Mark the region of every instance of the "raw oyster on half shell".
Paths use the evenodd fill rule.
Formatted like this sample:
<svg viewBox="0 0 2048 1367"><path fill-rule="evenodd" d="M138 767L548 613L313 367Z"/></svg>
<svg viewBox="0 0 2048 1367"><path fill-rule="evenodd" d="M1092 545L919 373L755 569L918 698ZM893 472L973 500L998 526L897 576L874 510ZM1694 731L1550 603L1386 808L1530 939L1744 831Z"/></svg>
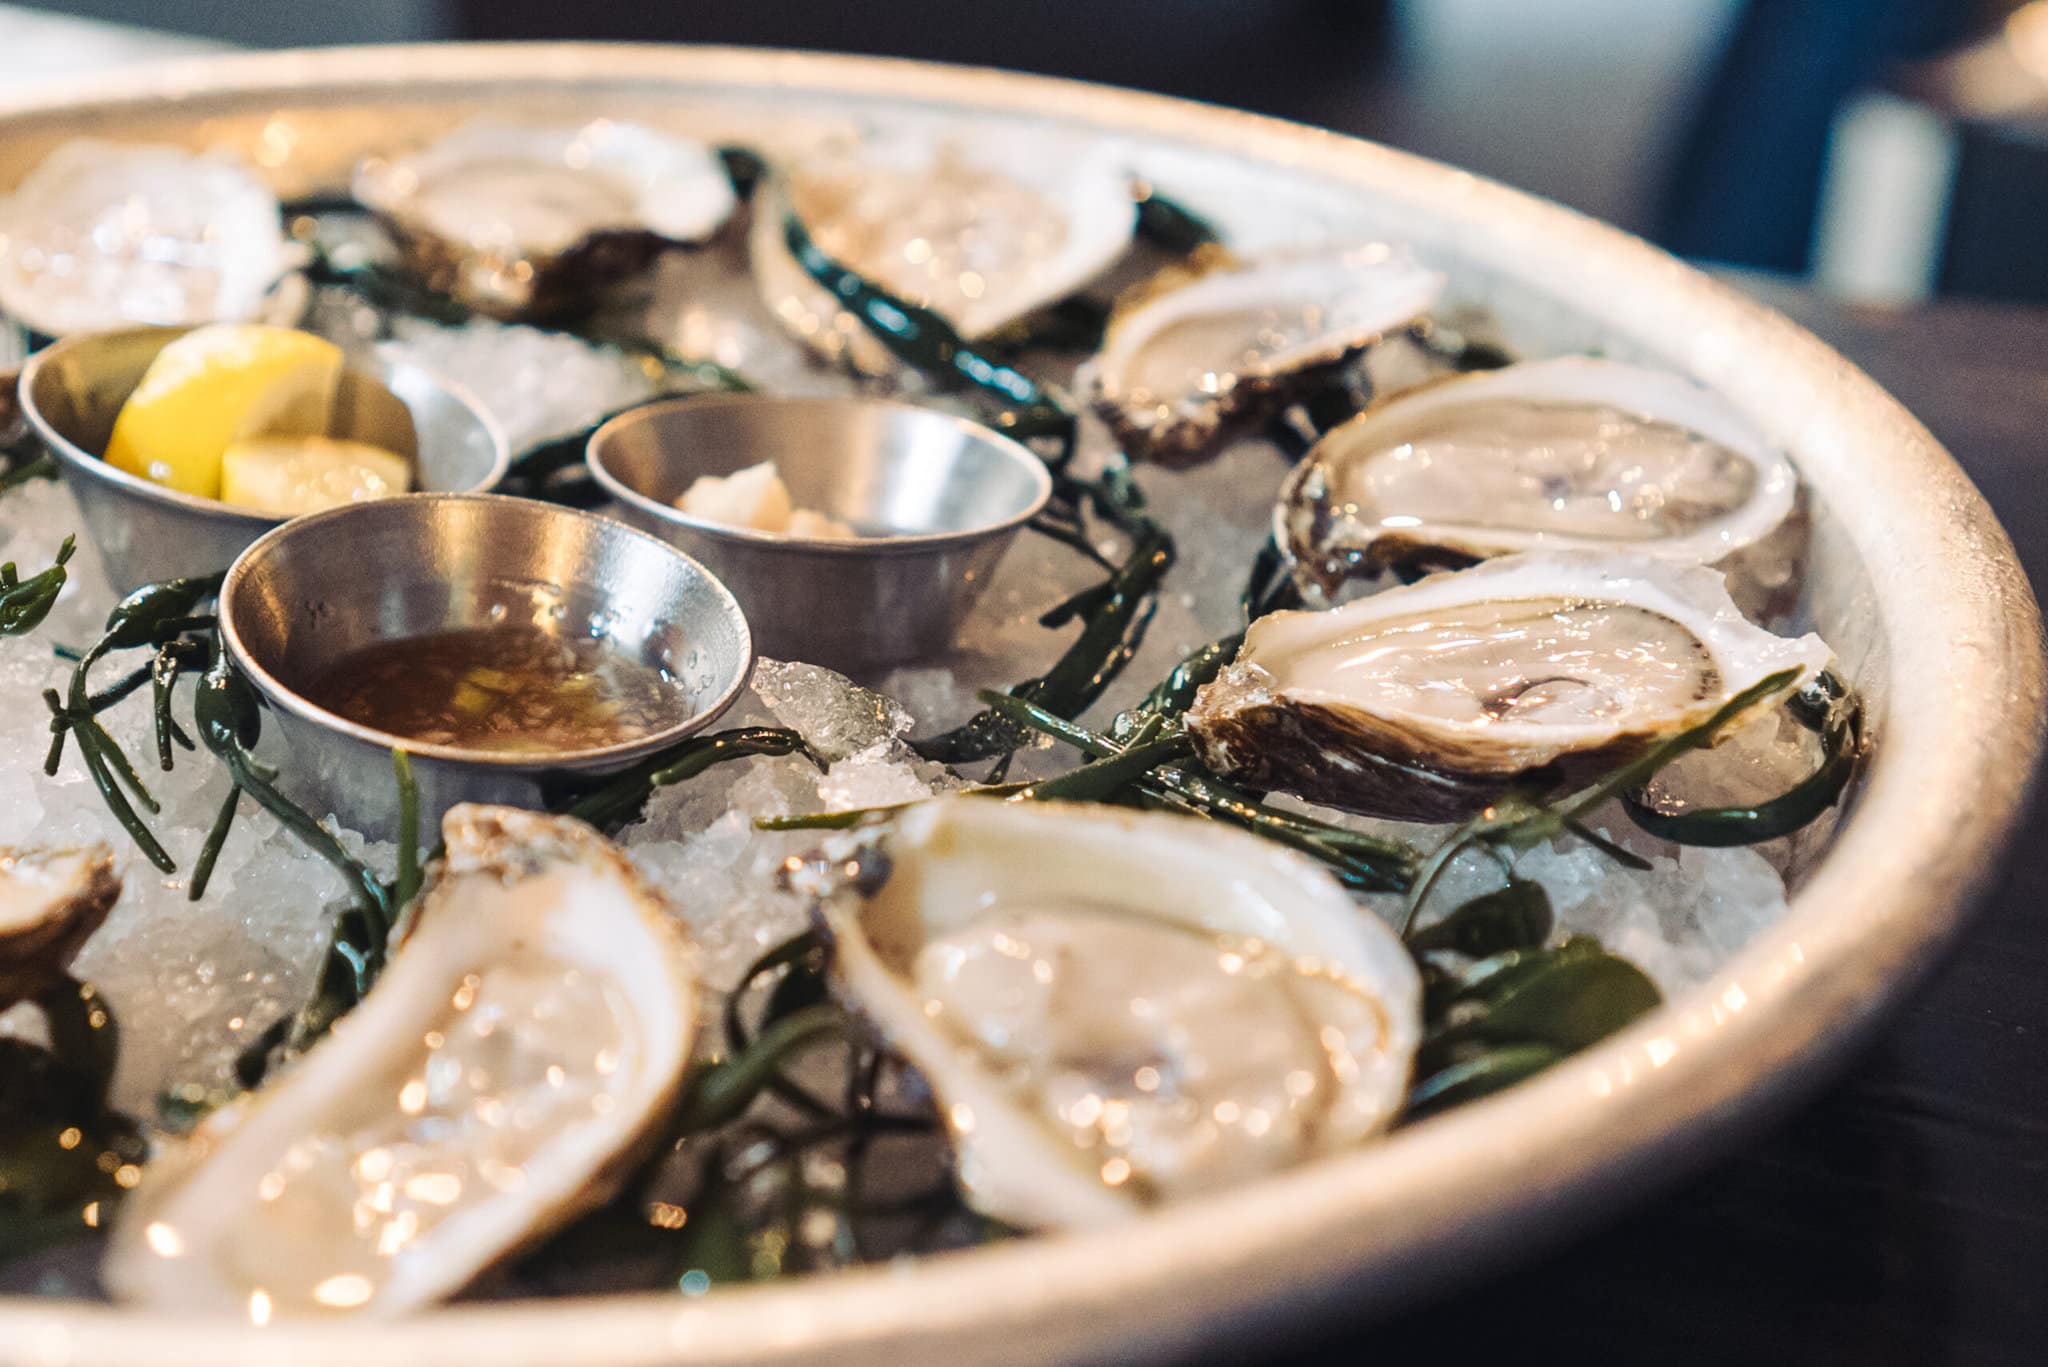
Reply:
<svg viewBox="0 0 2048 1367"><path fill-rule="evenodd" d="M1347 580L1462 566L1503 554L1542 549L1619 550L1723 569L1738 604L1761 617L1789 608L1806 536L1798 478L1788 459L1726 402L1681 376L1588 356L1523 363L1430 385L1389 398L1323 436L1285 483L1273 517L1276 541L1289 555L1298 585L1313 604L1330 601Z"/></svg>
<svg viewBox="0 0 2048 1367"><path fill-rule="evenodd" d="M1122 149L1111 142L989 127L964 130L940 139L888 133L818 151L795 162L758 192L749 250L762 299L794 336L825 357L873 376L893 373L893 357L791 256L785 237L785 216L793 213L818 250L906 301L939 313L968 341L975 341L1081 290L1123 256L1133 237L1137 208Z"/></svg>
<svg viewBox="0 0 2048 1367"><path fill-rule="evenodd" d="M1817 636L1780 637L1744 619L1715 571L1643 555L1532 551L1441 574L1322 612L1276 612L1251 625L1234 663L1199 693L1185 721L1204 763L1233 780L1363 814L1445 822L1474 814L1513 786L1538 787L1587 780L1661 739L1699 724L1743 690L1788 669L1803 683L1828 665L1832 653Z"/></svg>
<svg viewBox="0 0 2048 1367"><path fill-rule="evenodd" d="M1229 1186L1353 1145L1385 1127L1401 1106L1420 1029L1420 977L1398 939L1313 862L1252 836L1193 819L1104 807L953 797L925 803L893 822L856 883L828 884L818 910L831 938L836 988L927 1081L955 1144L958 1179L969 1205L1019 1228L1083 1227L1122 1221L1161 1201Z"/></svg>
<svg viewBox="0 0 2048 1367"><path fill-rule="evenodd" d="M181 1150L158 1158L123 1208L104 1267L118 1298L184 1313L235 1313L262 1324L274 1315L344 1312L390 1315L454 1294L488 1267L607 1198L647 1131L672 1105L688 1062L698 1013L694 959L673 917L622 852L581 822L506 808L458 805L443 820L446 854L430 872L403 944L367 998L273 1084L211 1115Z"/></svg>
<svg viewBox="0 0 2048 1367"><path fill-rule="evenodd" d="M284 236L279 199L245 164L226 154L201 154L166 145L123 144L87 138L64 143L40 163L0 205L0 311L37 332L56 337L142 325L184 325L255 320L266 315L273 290L296 264L297 253Z"/></svg>
<svg viewBox="0 0 2048 1367"><path fill-rule="evenodd" d="M705 242L729 219L738 203L729 176L713 148L632 123L600 119L578 126L534 127L478 120L407 156L368 159L355 173L354 196L384 220L413 269L427 284L482 312L506 319L554 316L587 303L606 287L646 269L665 248Z"/></svg>
<svg viewBox="0 0 2048 1367"><path fill-rule="evenodd" d="M85 848L29 851L0 849L0 1010L35 995L59 980L82 945L100 927L123 889L110 849L102 844Z"/></svg>
<svg viewBox="0 0 2048 1367"><path fill-rule="evenodd" d="M1209 455L1232 430L1275 413L1320 376L1423 317L1441 296L1446 278L1382 242L1356 246L1275 254L1244 262L1215 247L1129 291L1110 320L1102 350L1085 371L1094 406L1132 457L1184 465Z"/></svg>

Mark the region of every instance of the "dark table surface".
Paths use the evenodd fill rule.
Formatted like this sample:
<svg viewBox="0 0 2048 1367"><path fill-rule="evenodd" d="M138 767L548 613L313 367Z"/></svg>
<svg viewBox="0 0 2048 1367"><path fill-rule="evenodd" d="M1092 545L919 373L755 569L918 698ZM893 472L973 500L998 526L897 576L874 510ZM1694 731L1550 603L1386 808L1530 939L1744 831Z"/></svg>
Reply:
<svg viewBox="0 0 2048 1367"><path fill-rule="evenodd" d="M1377 1325L1334 1330L1289 1361L1459 1363L1847 1364L1856 1367L2041 1367L2048 1362L2048 860L2048 808L2038 801L2022 826L1998 883L1948 959L1849 1068L1790 1117L1695 1178L1599 1231ZM2038 595L2048 588L2048 310L1951 303L1907 311L1851 310L1785 287L1746 279L1741 282L1836 346L1914 410L1978 484L2013 537Z"/></svg>

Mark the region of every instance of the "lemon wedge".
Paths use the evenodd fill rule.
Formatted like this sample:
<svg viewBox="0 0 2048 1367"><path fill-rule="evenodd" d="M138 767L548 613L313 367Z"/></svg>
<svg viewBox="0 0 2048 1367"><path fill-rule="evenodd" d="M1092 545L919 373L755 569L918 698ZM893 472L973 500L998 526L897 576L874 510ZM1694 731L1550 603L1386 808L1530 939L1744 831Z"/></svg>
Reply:
<svg viewBox="0 0 2048 1367"><path fill-rule="evenodd" d="M117 416L105 456L116 467L181 492L211 498L220 497L223 453L235 441L262 436L324 437L328 430L344 360L338 347L324 339L293 329L250 324L226 324L200 327L171 342L157 355Z"/></svg>
<svg viewBox="0 0 2048 1367"><path fill-rule="evenodd" d="M363 442L321 437L264 437L234 442L222 453L220 497L223 502L281 516L293 516L409 491L412 468L406 460L391 452Z"/></svg>

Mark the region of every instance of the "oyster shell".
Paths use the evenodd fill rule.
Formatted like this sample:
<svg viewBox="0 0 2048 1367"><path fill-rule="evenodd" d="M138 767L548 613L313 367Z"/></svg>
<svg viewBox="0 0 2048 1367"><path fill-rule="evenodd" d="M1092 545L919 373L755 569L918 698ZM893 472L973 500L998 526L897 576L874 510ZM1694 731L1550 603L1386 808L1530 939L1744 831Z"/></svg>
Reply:
<svg viewBox="0 0 2048 1367"><path fill-rule="evenodd" d="M1107 141L988 127L933 141L928 135L886 133L824 149L793 164L759 191L750 238L750 253L761 298L795 336L827 358L873 376L894 372L894 358L791 257L784 235L784 216L793 211L818 249L899 297L938 313L971 342L1079 291L1115 263L1130 245L1137 215L1132 182L1121 147Z"/></svg>
<svg viewBox="0 0 2048 1367"><path fill-rule="evenodd" d="M1386 1125L1402 1103L1420 1030L1420 978L1398 939L1311 862L1249 835L1185 818L1100 807L948 797L912 809L882 839L886 879L863 896L845 887L821 899L838 989L927 1080L956 1145L958 1179L971 1206L1023 1228L1098 1226L1132 1216L1151 1203L1242 1181L1358 1142Z"/></svg>
<svg viewBox="0 0 2048 1367"><path fill-rule="evenodd" d="M254 320L264 315L270 293L295 265L298 256L284 236L279 201L243 163L225 154L196 154L177 147L80 139L59 145L0 205L0 310L35 331L56 337L143 324L179 325Z"/></svg>
<svg viewBox="0 0 2048 1367"><path fill-rule="evenodd" d="M1539 549L1619 549L1724 569L1737 602L1760 617L1790 607L1806 533L1796 472L1748 421L1711 393L1681 376L1596 358L1571 357L1525 363L1441 382L1395 396L1326 434L1290 474L1274 511L1275 540L1290 554L1298 584L1313 603L1327 602L1346 580L1464 565L1502 554Z"/></svg>
<svg viewBox="0 0 2048 1367"><path fill-rule="evenodd" d="M42 991L63 975L76 952L104 921L123 888L110 849L102 844L80 849L24 851L0 848L0 1010Z"/></svg>
<svg viewBox="0 0 2048 1367"><path fill-rule="evenodd" d="M1445 278L1381 242L1335 249L1281 253L1244 262L1213 248L1181 268L1170 268L1127 295L1110 320L1103 349L1085 373L1095 408L1133 456L1174 464L1186 464L1209 454L1232 427L1267 417L1291 400L1308 382L1424 316L1444 291Z"/></svg>
<svg viewBox="0 0 2048 1367"><path fill-rule="evenodd" d="M354 197L385 221L417 275L471 307L505 319L553 316L587 301L600 290L646 268L667 246L701 243L728 220L738 203L723 164L712 148L631 123L600 119L578 126L532 127L477 120L410 155L366 160L356 171Z"/></svg>
<svg viewBox="0 0 2048 1367"><path fill-rule="evenodd" d="M1713 570L1640 555L1533 551L1428 578L1323 612L1276 612L1253 624L1234 663L1199 692L1185 722L1205 763L1234 780L1364 814L1404 819L1447 821L1469 816L1515 785L1584 780L1705 719L1739 692L1786 668L1810 679L1830 662L1830 649L1817 637L1781 638L1746 621Z"/></svg>
<svg viewBox="0 0 2048 1367"><path fill-rule="evenodd" d="M605 1199L647 1128L671 1106L690 1056L697 1014L694 963L675 921L622 853L581 822L498 807L459 805L443 819L446 855L431 872L402 947L368 997L273 1085L210 1116L181 1151L158 1158L124 1207L104 1267L118 1297L187 1313L233 1312L263 1323L273 1315L345 1311L387 1316L452 1294L500 1259Z"/></svg>

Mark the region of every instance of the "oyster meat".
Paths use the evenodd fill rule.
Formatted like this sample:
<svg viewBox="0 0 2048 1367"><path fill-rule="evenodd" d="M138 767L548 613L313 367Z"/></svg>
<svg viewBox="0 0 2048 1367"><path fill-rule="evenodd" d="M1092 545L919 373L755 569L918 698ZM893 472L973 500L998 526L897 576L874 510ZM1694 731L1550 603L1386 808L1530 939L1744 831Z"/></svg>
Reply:
<svg viewBox="0 0 2048 1367"><path fill-rule="evenodd" d="M354 196L383 220L420 278L478 311L508 319L552 316L584 304L609 285L646 269L666 247L702 243L730 218L738 202L722 162L710 147L631 123L600 119L579 126L533 127L479 120L410 155L366 160L355 175Z"/></svg>
<svg viewBox="0 0 2048 1367"><path fill-rule="evenodd" d="M1714 570L1636 554L1531 551L1432 577L1322 612L1280 612L1254 622L1235 661L1197 696L1186 723L1204 763L1234 780L1355 812L1399 819L1446 821L1468 817L1512 787L1583 781L1710 717L1734 695L1781 671L1796 670L1802 683L1826 667L1832 654L1816 635L1786 639L1745 620Z"/></svg>
<svg viewBox="0 0 2048 1367"><path fill-rule="evenodd" d="M296 263L296 254L285 238L277 196L246 166L227 154L196 154L177 147L80 139L58 146L0 205L0 311L39 333L58 336L145 324L174 325L253 320L264 314L270 294Z"/></svg>
<svg viewBox="0 0 2048 1367"><path fill-rule="evenodd" d="M39 993L61 978L79 948L101 926L123 888L110 849L101 844L81 849L23 851L0 848L0 1010Z"/></svg>
<svg viewBox="0 0 2048 1367"><path fill-rule="evenodd" d="M1111 318L1103 348L1084 376L1095 407L1132 456L1181 465L1208 455L1236 427L1268 417L1321 375L1423 317L1444 291L1445 278L1382 242L1335 249L1282 253L1243 262L1212 247L1182 266L1169 268L1129 293Z"/></svg>
<svg viewBox="0 0 2048 1367"><path fill-rule="evenodd" d="M403 944L367 999L270 1086L211 1115L181 1150L158 1157L123 1208L104 1267L117 1297L175 1311L241 1314L260 1324L277 1315L348 1311L387 1316L453 1294L490 1266L606 1198L649 1128L672 1105L690 1055L698 1008L693 958L674 919L620 851L579 821L503 808L461 804L444 817L445 857L431 870Z"/></svg>
<svg viewBox="0 0 2048 1367"><path fill-rule="evenodd" d="M762 187L752 226L750 253L762 299L795 336L827 358L875 376L894 371L891 354L789 254L784 217L793 213L820 251L907 301L936 311L971 342L1081 290L1118 260L1130 245L1137 214L1131 180L1121 149L1110 143L983 127L943 139L889 133L819 150Z"/></svg>
<svg viewBox="0 0 2048 1367"><path fill-rule="evenodd" d="M818 906L833 943L837 989L928 1082L956 1146L958 1180L971 1206L1019 1228L1092 1226L1126 1219L1154 1203L1225 1186L1355 1144L1385 1126L1401 1106L1420 1029L1420 978L1397 938L1310 861L1249 835L1180 817L1082 805L1009 803L956 796L918 806L893 823L862 885L827 891Z"/></svg>
<svg viewBox="0 0 2048 1367"><path fill-rule="evenodd" d="M1388 399L1325 435L1289 476L1276 505L1274 531L1311 603L1328 602L1346 580L1461 566L1499 555L1535 549L1614 549L1722 568L1740 605L1762 617L1790 607L1805 536L1797 476L1788 459L1724 401L1679 375L1595 358L1571 357L1520 364L1438 383Z"/></svg>

